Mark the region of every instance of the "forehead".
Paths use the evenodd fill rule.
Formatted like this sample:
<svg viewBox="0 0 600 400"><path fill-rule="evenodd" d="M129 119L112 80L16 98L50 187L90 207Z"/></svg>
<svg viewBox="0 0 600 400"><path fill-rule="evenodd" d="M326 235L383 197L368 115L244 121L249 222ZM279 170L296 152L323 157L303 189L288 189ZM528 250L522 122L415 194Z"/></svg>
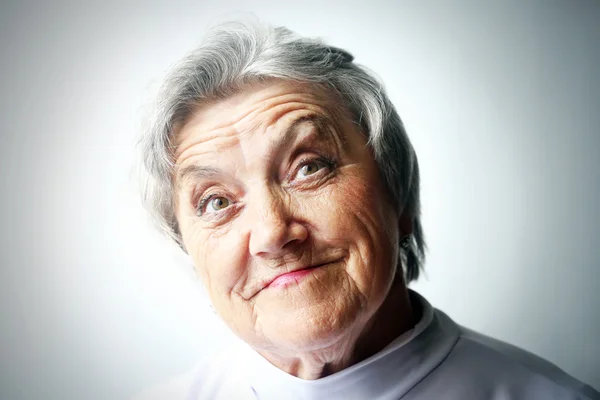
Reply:
<svg viewBox="0 0 600 400"><path fill-rule="evenodd" d="M341 105L337 97L319 85L298 84L277 80L272 82L252 85L225 99L203 104L196 109L177 133L174 139L176 164L180 164L185 155L191 148L206 145L210 147L221 145L234 144L241 136L269 131L272 134L282 133L300 117L313 115L317 120L334 122L340 115Z"/></svg>

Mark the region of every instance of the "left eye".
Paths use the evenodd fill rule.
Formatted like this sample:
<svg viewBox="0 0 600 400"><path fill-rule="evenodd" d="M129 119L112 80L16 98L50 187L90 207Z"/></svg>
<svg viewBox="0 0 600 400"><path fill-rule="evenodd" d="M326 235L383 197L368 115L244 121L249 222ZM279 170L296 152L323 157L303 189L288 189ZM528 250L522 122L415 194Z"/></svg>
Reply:
<svg viewBox="0 0 600 400"><path fill-rule="evenodd" d="M208 203L207 208L208 211L209 207L213 210L212 212L218 211L223 209L229 206L230 204L230 200L224 197L218 196L220 197L215 197L211 199Z"/></svg>
<svg viewBox="0 0 600 400"><path fill-rule="evenodd" d="M325 163L316 160L315 160L304 163L297 173L302 177L306 177L314 174L323 168L326 167Z"/></svg>

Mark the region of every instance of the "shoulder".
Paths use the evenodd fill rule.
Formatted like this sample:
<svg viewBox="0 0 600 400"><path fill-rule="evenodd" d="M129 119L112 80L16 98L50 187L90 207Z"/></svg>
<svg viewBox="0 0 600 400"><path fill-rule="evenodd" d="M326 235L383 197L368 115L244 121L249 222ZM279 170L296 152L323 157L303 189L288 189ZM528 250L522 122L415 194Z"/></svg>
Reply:
<svg viewBox="0 0 600 400"><path fill-rule="evenodd" d="M411 391L414 398L432 398L442 389L447 399L479 398L494 399L512 399L595 400L600 398L600 394L591 387L579 381L548 361L525 350L458 325L442 311L435 309L435 318L444 334L454 337L453 346L420 383Z"/></svg>
<svg viewBox="0 0 600 400"><path fill-rule="evenodd" d="M463 364L479 370L478 373L484 382L489 377L502 385L513 386L526 392L538 394L542 393L563 394L555 398L600 399L600 394L591 387L571 376L554 364L536 355L521 348L479 333L467 328L459 326L460 333L458 342L449 358L454 357Z"/></svg>

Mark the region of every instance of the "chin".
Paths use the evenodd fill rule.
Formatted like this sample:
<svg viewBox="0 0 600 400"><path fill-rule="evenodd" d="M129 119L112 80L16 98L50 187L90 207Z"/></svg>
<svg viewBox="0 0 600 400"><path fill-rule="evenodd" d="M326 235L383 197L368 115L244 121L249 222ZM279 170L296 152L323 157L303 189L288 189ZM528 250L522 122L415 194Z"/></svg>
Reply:
<svg viewBox="0 0 600 400"><path fill-rule="evenodd" d="M329 347L344 341L344 337L350 337L362 323L361 306L358 301L354 301L341 307L322 303L295 309L291 309L286 307L279 312L272 311L257 321L261 321L260 332L271 345L280 348L299 352L312 351Z"/></svg>

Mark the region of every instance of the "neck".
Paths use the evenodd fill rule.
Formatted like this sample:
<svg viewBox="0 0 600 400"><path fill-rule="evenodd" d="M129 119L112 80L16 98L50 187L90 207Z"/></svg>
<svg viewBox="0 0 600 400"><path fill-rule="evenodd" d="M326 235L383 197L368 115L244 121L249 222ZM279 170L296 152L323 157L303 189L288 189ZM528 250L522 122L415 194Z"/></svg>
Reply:
<svg viewBox="0 0 600 400"><path fill-rule="evenodd" d="M294 376L308 380L315 380L338 372L364 360L379 352L395 339L415 326L419 311L414 309L411 304L406 286L400 281L392 287L383 303L358 334L350 335L329 348L315 352L298 354L290 358L280 358L272 354L261 354L278 368Z"/></svg>

